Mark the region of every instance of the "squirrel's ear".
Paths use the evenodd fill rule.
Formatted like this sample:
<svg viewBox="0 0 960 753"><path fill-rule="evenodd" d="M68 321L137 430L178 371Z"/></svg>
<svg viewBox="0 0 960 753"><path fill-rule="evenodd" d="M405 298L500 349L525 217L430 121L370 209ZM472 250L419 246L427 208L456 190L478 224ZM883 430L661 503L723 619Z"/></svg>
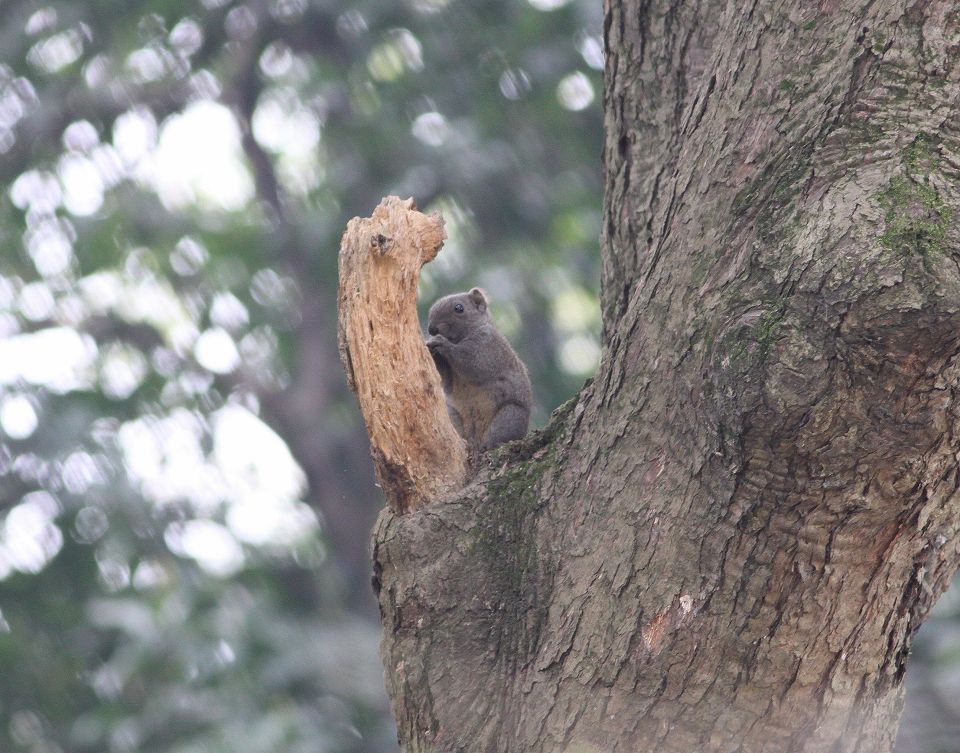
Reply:
<svg viewBox="0 0 960 753"><path fill-rule="evenodd" d="M477 306L480 311L484 311L487 307L487 299L483 290L475 287L468 292L471 299Z"/></svg>

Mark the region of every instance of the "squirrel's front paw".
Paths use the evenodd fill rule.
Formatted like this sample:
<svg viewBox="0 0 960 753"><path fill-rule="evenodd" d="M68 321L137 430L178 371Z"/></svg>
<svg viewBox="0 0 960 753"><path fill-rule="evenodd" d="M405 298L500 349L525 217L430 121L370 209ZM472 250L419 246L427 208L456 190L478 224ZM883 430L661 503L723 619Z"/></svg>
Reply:
<svg viewBox="0 0 960 753"><path fill-rule="evenodd" d="M435 353L441 350L447 341L446 338L441 335L432 335L424 342L431 353Z"/></svg>

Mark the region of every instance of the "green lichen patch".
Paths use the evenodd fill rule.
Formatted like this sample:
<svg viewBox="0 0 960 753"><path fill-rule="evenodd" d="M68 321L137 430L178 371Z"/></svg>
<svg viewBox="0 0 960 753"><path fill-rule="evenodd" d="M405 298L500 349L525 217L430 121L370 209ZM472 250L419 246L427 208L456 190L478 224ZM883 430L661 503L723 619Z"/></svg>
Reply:
<svg viewBox="0 0 960 753"><path fill-rule="evenodd" d="M752 323L727 334L721 340L723 350L721 358L738 372L746 373L765 364L773 343L777 340L785 313L785 306L782 300L766 300L758 317L754 315Z"/></svg>
<svg viewBox="0 0 960 753"><path fill-rule="evenodd" d="M771 303L766 305L765 309L752 333L761 361L765 361L771 347L777 336L779 329L784 317L784 311L782 303L777 304Z"/></svg>
<svg viewBox="0 0 960 753"><path fill-rule="evenodd" d="M885 52L888 45L888 37L881 31L875 31L870 37L869 42L871 51L876 55L881 55Z"/></svg>
<svg viewBox="0 0 960 753"><path fill-rule="evenodd" d="M914 178L909 173L894 177L878 198L885 211L885 229L879 240L882 246L890 251L906 251L918 254L926 260L933 260L942 255L951 212L935 188Z"/></svg>
<svg viewBox="0 0 960 753"><path fill-rule="evenodd" d="M934 142L930 136L921 132L914 139L908 147L903 151L904 164L907 171L912 175L920 174L927 175L937 162L937 154L934 148Z"/></svg>
<svg viewBox="0 0 960 753"><path fill-rule="evenodd" d="M547 445L531 459L512 465L487 483L487 493L492 504L491 514L482 521L475 532L474 552L483 559L500 592L508 597L504 607L512 608L523 602L523 583L528 574L538 569L533 527L534 518L541 503L540 488L544 474L556 468L557 454L552 445Z"/></svg>
<svg viewBox="0 0 960 753"><path fill-rule="evenodd" d="M536 518L543 503L541 495L545 477L549 478L557 469L578 400L574 398L556 409L544 429L532 432L521 441L508 444L488 456L489 468L500 467L486 482L486 492L489 502L488 514L482 517L475 530L472 551L482 562L505 600L498 608L523 610L530 606L531 595L527 588L529 580L542 576L549 563L542 560L536 548L535 529Z"/></svg>
<svg viewBox="0 0 960 753"><path fill-rule="evenodd" d="M937 171L939 158L934 139L926 133L919 133L903 152L902 172L894 176L884 190L877 196L877 200L884 213L884 231L879 237L880 246L891 252L918 254L926 263L941 256L952 212L929 179Z"/></svg>

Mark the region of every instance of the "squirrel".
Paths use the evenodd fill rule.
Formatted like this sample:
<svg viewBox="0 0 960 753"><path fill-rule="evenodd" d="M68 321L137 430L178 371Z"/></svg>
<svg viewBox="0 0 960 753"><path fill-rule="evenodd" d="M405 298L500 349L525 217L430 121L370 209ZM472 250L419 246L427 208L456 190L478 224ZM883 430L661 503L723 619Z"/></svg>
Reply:
<svg viewBox="0 0 960 753"><path fill-rule="evenodd" d="M429 310L427 346L439 371L450 417L455 428L473 450L485 451L511 440L522 438L527 432L532 402L532 388L526 367L506 339L496 328L489 315L486 294L477 287L467 292L449 295L437 300Z"/></svg>

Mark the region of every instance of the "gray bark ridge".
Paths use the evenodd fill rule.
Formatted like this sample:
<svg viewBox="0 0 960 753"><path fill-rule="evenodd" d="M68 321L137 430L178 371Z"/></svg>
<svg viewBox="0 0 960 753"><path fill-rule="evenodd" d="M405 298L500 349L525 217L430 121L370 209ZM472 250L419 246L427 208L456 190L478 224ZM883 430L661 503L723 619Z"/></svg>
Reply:
<svg viewBox="0 0 960 753"><path fill-rule="evenodd" d="M475 481L455 496L406 516L383 513L374 536L375 579L384 623L383 660L404 751L817 753L891 750L902 701L902 681L912 636L960 562L957 425L960 354L960 6L955 2L631 2L607 3L603 357L594 380L540 432L493 455Z"/></svg>

